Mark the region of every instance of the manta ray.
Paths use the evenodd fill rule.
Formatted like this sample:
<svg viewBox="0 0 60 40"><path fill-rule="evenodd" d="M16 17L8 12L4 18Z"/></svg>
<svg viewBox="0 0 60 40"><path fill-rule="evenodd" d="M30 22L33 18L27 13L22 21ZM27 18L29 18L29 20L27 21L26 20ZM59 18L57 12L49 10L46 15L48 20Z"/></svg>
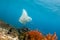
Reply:
<svg viewBox="0 0 60 40"><path fill-rule="evenodd" d="M25 23L32 21L32 18L29 16L28 15L25 9L23 9L22 14L19 19L19 22L23 24L27 24Z"/></svg>

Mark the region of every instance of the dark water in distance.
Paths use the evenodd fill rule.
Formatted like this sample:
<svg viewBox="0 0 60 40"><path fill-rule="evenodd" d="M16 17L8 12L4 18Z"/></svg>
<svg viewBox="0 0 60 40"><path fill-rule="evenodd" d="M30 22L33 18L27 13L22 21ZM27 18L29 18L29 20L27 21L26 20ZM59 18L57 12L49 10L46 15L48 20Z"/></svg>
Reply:
<svg viewBox="0 0 60 40"><path fill-rule="evenodd" d="M32 29L37 29L43 33L46 34L50 32L52 35L55 31L57 34L59 40L60 38L60 1L58 0L52 0L54 1L48 0L50 1L46 0L47 1L41 0L0 0L0 19L1 19L10 24L15 26L16 28L21 28L19 27L23 25L20 23L19 24L19 20L18 22L20 15L21 17L22 11L23 8L27 10L28 15L32 17L32 22L28 23L28 27ZM17 26L18 27L16 27L16 26Z"/></svg>

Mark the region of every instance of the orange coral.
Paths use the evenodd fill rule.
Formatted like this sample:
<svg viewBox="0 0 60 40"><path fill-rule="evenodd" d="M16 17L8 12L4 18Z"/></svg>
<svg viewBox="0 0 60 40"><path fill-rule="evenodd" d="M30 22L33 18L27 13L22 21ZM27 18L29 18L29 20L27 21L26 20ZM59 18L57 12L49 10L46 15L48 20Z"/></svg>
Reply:
<svg viewBox="0 0 60 40"><path fill-rule="evenodd" d="M42 34L40 32L36 31L32 31L28 32L29 37L30 35L31 40L39 40L43 38Z"/></svg>
<svg viewBox="0 0 60 40"><path fill-rule="evenodd" d="M43 34L35 30L33 31L31 31L27 32L27 33L30 38L29 40L57 40L57 37L55 32L52 36L50 33L47 35L46 36L42 35Z"/></svg>
<svg viewBox="0 0 60 40"><path fill-rule="evenodd" d="M52 40L57 40L57 37L55 32L51 39Z"/></svg>
<svg viewBox="0 0 60 40"><path fill-rule="evenodd" d="M50 33L45 37L49 40L51 40L52 35Z"/></svg>
<svg viewBox="0 0 60 40"><path fill-rule="evenodd" d="M50 33L45 37L49 40L57 40L57 37L55 32L52 36Z"/></svg>

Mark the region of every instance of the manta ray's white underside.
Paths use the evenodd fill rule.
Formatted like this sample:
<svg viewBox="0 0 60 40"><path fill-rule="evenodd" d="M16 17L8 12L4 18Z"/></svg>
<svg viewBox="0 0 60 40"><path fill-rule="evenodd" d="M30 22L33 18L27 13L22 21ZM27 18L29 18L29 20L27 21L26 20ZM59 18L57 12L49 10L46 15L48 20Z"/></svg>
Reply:
<svg viewBox="0 0 60 40"><path fill-rule="evenodd" d="M25 24L28 22L32 21L32 18L28 16L28 15L25 9L24 8L21 16L20 15L19 21L20 23Z"/></svg>

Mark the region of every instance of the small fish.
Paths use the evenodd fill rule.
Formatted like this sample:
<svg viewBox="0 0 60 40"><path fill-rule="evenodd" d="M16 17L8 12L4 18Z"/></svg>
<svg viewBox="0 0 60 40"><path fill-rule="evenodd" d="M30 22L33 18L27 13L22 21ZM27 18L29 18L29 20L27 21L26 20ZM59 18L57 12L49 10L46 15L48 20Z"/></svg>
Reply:
<svg viewBox="0 0 60 40"><path fill-rule="evenodd" d="M25 23L32 21L32 18L29 16L28 15L25 9L24 8L21 16L19 19L19 22L23 24L27 24Z"/></svg>

